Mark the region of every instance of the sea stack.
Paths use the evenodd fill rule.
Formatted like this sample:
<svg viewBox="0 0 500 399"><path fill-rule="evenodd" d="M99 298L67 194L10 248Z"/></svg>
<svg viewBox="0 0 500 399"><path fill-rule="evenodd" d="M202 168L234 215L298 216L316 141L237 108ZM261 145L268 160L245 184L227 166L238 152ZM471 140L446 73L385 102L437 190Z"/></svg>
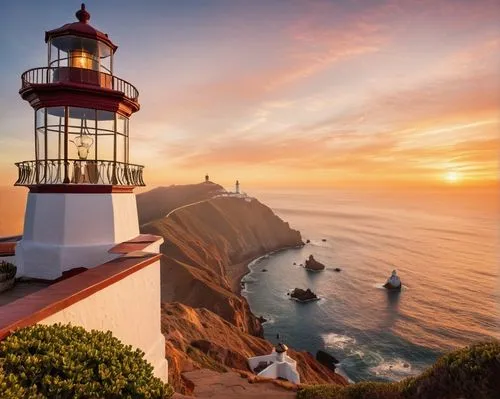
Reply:
<svg viewBox="0 0 500 399"><path fill-rule="evenodd" d="M325 265L324 265L316 260L314 259L313 255L310 255L308 259L305 262L305 266L304 266L307 270L316 271L320 271L325 269Z"/></svg>
<svg viewBox="0 0 500 399"><path fill-rule="evenodd" d="M300 302L306 302L310 301L319 300L318 296L308 288L308 289L304 290L299 288L295 288L290 294L291 298L296 300Z"/></svg>
<svg viewBox="0 0 500 399"><path fill-rule="evenodd" d="M383 287L389 290L401 290L401 286L402 286L399 276L397 276L397 271L393 270L391 275L386 282Z"/></svg>

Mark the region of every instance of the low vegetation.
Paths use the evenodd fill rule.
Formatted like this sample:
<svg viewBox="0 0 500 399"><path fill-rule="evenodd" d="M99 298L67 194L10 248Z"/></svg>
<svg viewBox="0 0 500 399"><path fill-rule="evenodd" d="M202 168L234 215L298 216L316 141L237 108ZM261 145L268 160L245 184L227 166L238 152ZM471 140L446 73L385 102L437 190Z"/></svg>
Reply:
<svg viewBox="0 0 500 399"><path fill-rule="evenodd" d="M0 343L0 395L1 399L37 398L170 398L173 393L172 388L153 376L153 368L144 358L144 353L123 344L110 333L93 330L89 332L80 327L57 324L50 326L37 325L18 330Z"/></svg>
<svg viewBox="0 0 500 399"><path fill-rule="evenodd" d="M500 399L500 341L490 341L473 345L450 353L439 358L435 364L419 376L406 379L400 382L391 383L365 382L354 384L344 387L328 385L305 386L298 391L297 399L456 399L460 398L469 399Z"/></svg>
<svg viewBox="0 0 500 399"><path fill-rule="evenodd" d="M0 261L0 281L7 280L9 280L15 277L17 271L17 267L11 263L3 261Z"/></svg>

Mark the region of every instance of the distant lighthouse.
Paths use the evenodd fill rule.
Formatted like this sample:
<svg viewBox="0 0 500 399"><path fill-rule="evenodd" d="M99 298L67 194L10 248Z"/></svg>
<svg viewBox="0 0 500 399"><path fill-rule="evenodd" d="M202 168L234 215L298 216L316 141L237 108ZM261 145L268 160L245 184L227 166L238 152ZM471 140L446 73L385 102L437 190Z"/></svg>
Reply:
<svg viewBox="0 0 500 399"><path fill-rule="evenodd" d="M209 176L207 173L205 176L205 182L208 183L209 181Z"/></svg>
<svg viewBox="0 0 500 399"><path fill-rule="evenodd" d="M31 69L21 74L22 86L19 93L34 109L34 158L16 163L19 173L16 185L29 188L24 225L24 233L16 248L16 261L20 275L50 280L59 278L64 271L79 267L93 267L116 257L106 252L114 245L138 236L139 230L136 200L133 190L136 186L143 186L143 166L129 163L129 118L140 109L137 88L114 74L114 57L117 47L106 34L95 29L88 23L90 16L83 5L76 15L78 21L44 33L48 49L48 66Z"/></svg>
<svg viewBox="0 0 500 399"><path fill-rule="evenodd" d="M239 180L236 180L235 189L236 194L240 194L240 185Z"/></svg>

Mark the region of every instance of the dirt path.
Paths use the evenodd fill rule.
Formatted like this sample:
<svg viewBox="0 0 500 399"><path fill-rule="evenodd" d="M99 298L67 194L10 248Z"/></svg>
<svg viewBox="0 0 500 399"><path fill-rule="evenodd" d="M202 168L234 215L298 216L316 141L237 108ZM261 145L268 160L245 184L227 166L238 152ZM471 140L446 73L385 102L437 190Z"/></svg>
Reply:
<svg viewBox="0 0 500 399"><path fill-rule="evenodd" d="M249 383L247 379L234 372L219 373L208 369L203 369L184 373L182 377L191 382L195 387L194 392L194 397L201 398L234 399L251 399L249 398L260 399L268 398L277 399L291 399L296 397L296 393L276 385L271 382ZM186 396L175 394L174 399L186 398Z"/></svg>

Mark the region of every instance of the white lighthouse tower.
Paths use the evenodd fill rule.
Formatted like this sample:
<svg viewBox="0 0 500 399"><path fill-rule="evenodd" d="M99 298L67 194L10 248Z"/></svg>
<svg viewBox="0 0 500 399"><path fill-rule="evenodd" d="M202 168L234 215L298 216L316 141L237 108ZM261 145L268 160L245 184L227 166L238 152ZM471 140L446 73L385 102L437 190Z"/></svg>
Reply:
<svg viewBox="0 0 500 399"><path fill-rule="evenodd" d="M138 91L134 86L114 74L114 55L117 49L108 36L89 25L90 15L83 5L76 15L78 21L44 33L48 51L47 66L32 69L23 73L20 94L34 109L34 159L17 163L19 175L16 185L28 187L29 191L22 239L16 247L16 260L19 275L52 280L60 277L63 272L78 267L93 267L114 258L106 251L117 244L139 235L138 220L134 187L143 185L143 166L131 164L129 158L129 117L139 110Z"/></svg>
<svg viewBox="0 0 500 399"><path fill-rule="evenodd" d="M236 180L235 187L235 192L236 194L240 194L240 185L239 180Z"/></svg>

